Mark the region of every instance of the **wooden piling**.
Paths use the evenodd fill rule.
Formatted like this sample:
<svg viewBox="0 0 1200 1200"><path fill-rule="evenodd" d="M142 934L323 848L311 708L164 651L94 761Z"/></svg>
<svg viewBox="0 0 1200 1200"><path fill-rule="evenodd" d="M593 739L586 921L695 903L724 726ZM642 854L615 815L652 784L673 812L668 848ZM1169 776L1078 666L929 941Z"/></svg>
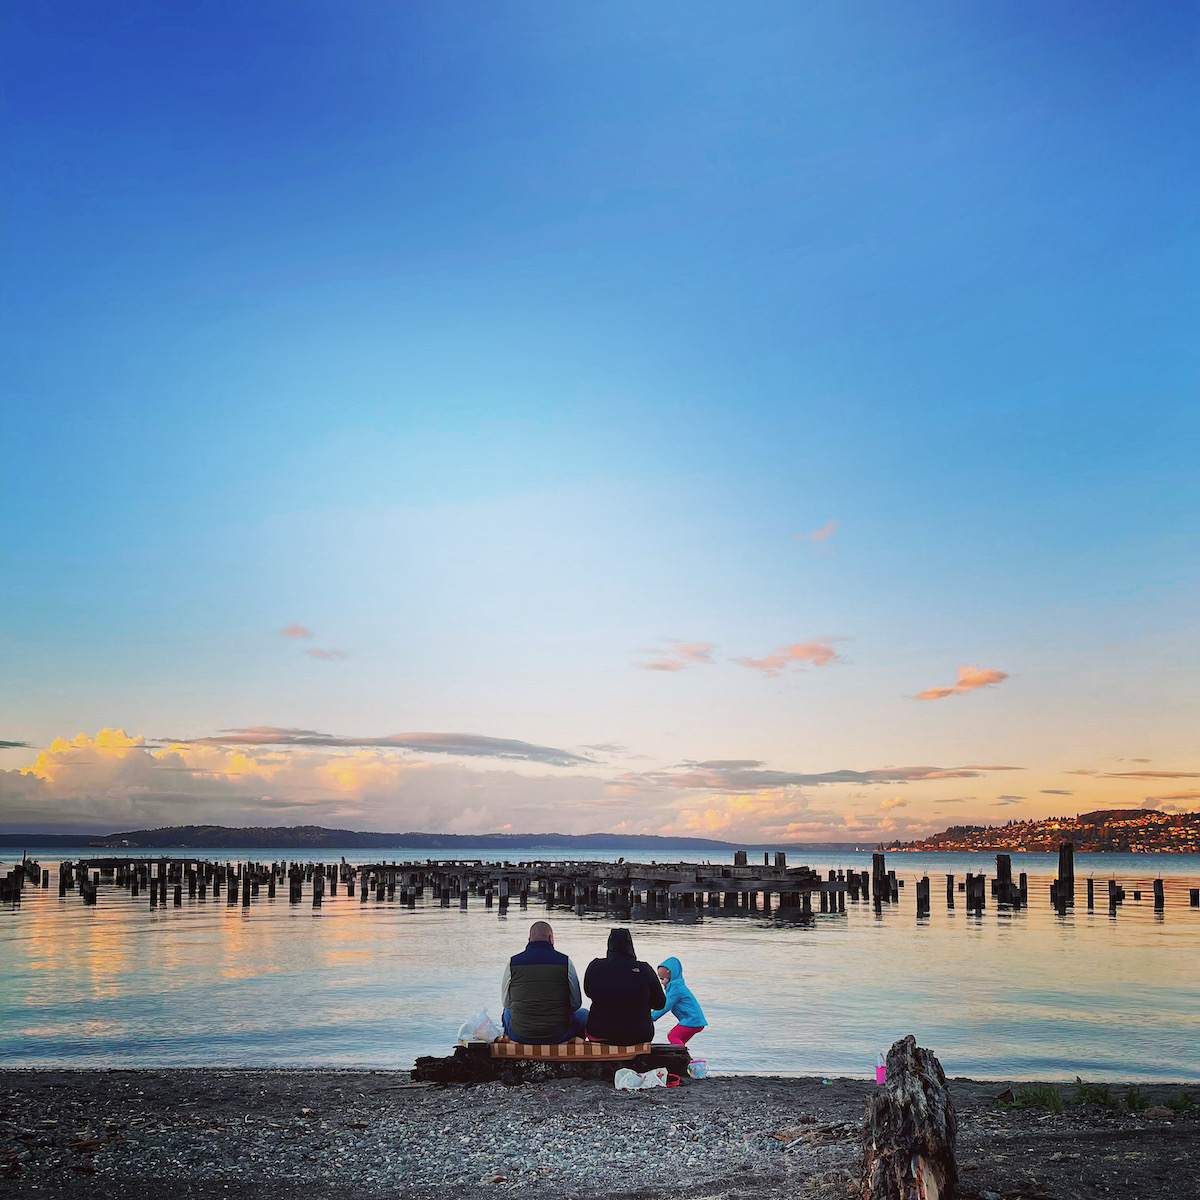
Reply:
<svg viewBox="0 0 1200 1200"><path fill-rule="evenodd" d="M1164 885L1162 878L1158 878L1153 881L1154 907L1156 911L1163 911L1165 906Z"/></svg>
<svg viewBox="0 0 1200 1200"><path fill-rule="evenodd" d="M890 887L884 854L877 852L872 855L871 895L877 900L890 899Z"/></svg>
<svg viewBox="0 0 1200 1200"><path fill-rule="evenodd" d="M949 873L945 875L946 881L946 905L948 910L955 909L955 876Z"/></svg>

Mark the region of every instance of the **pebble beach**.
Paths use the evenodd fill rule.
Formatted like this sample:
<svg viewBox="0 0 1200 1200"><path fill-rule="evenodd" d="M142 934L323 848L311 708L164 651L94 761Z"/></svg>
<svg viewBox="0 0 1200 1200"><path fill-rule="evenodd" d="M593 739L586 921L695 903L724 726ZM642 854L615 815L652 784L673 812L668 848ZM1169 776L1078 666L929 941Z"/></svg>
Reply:
<svg viewBox="0 0 1200 1200"><path fill-rule="evenodd" d="M849 1197L856 1179L863 1101L875 1088L865 1080L734 1076L714 1077L666 1090L626 1093L600 1081L549 1078L519 1086L414 1084L406 1071L196 1070L11 1070L0 1073L0 1190L10 1195L113 1197L161 1191L188 1197L284 1196L319 1191L343 1197L435 1198L522 1195L543 1198L658 1197L720 1200ZM955 1079L950 1089L959 1118L960 1194L968 1200L1048 1200L1200 1196L1200 1119L1162 1106L1180 1092L1178 1084L1141 1085L1145 1110L1067 1103L1059 1111L1004 1103L1029 1085Z"/></svg>

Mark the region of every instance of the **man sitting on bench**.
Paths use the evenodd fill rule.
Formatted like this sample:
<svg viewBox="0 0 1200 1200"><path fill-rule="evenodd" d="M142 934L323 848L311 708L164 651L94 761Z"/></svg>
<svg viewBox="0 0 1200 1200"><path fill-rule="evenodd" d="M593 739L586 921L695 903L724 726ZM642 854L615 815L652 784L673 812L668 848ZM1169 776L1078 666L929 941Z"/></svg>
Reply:
<svg viewBox="0 0 1200 1200"><path fill-rule="evenodd" d="M504 970L501 986L503 1030L511 1040L526 1044L559 1044L581 1035L586 1025L587 1010L581 1007L581 991L575 968L568 957L554 949L553 930L547 921L537 921L531 926L528 944L524 951L512 957Z"/></svg>

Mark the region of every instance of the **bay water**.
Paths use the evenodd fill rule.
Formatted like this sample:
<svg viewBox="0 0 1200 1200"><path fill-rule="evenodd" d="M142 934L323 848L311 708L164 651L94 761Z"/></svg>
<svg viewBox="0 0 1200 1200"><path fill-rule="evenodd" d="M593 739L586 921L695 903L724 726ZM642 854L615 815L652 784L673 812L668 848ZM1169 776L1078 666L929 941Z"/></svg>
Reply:
<svg viewBox="0 0 1200 1200"><path fill-rule="evenodd" d="M887 863L906 884L896 905L847 904L847 912L800 925L757 915L708 915L695 922L637 921L630 924L638 956L653 964L676 955L710 1022L690 1047L716 1072L871 1077L877 1053L908 1032L937 1053L949 1075L1013 1079L1200 1080L1200 911L1188 904L1188 888L1200 885L1200 855L1076 855L1077 905L1062 917L1048 903L1056 855L1013 854L1013 872L1030 875L1028 908L967 913L961 893L952 912L945 905L945 874L995 873L994 855L890 853ZM499 1018L499 979L506 959L523 948L530 922L547 917L582 978L589 959L603 955L612 916L512 904L505 916L472 896L467 910L441 908L429 895L414 908L327 894L320 909L262 893L247 910L210 898L150 910L147 899L103 883L95 907L56 892L57 853L29 848L51 872L51 889L26 886L20 906L0 906L0 1060L8 1067L320 1066L392 1069L410 1067L417 1055L450 1054L460 1023L484 1007ZM429 850L319 851L307 856L329 862L426 861ZM870 853L792 854L792 865L870 870ZM295 851L186 851L219 861L302 857ZM932 913L917 919L914 881L926 873L931 879ZM626 861L691 861L696 854L657 849L653 855L622 852ZM1110 876L1126 886L1128 899L1111 917L1106 903ZM513 859L578 858L566 851L529 848ZM1153 911L1151 880L1165 879L1166 911ZM1086 911L1084 879L1096 877L1096 911ZM462 849L454 857L496 860L497 851ZM657 1027L662 1040L673 1022L668 1016Z"/></svg>

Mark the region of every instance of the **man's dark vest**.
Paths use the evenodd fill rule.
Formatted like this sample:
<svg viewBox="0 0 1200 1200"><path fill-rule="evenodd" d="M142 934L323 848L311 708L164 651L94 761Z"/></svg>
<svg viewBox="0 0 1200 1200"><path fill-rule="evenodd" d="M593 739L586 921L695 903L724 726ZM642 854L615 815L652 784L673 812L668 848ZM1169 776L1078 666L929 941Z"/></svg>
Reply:
<svg viewBox="0 0 1200 1200"><path fill-rule="evenodd" d="M560 1036L570 1029L573 1012L571 1001L567 956L558 952L546 941L534 941L529 943L525 951L510 958L510 1018L513 1034L527 1040Z"/></svg>

